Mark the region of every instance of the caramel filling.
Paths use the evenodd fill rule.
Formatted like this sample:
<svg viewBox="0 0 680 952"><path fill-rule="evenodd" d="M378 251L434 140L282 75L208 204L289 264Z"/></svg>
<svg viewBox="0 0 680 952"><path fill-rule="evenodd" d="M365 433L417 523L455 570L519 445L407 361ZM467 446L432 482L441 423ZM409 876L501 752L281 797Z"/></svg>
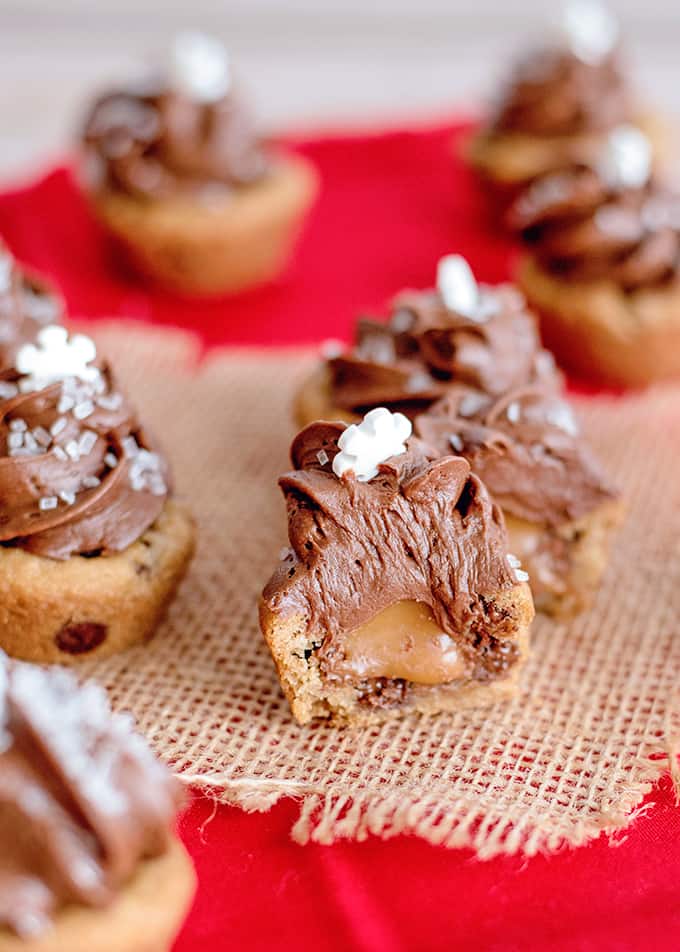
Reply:
<svg viewBox="0 0 680 952"><path fill-rule="evenodd" d="M441 629L435 621L429 606L416 601L404 600L384 609L368 622L347 634L343 641L344 659L333 668L337 673L358 679L371 678L401 679L424 685L442 684L464 677L468 672L468 665L452 637Z"/></svg>

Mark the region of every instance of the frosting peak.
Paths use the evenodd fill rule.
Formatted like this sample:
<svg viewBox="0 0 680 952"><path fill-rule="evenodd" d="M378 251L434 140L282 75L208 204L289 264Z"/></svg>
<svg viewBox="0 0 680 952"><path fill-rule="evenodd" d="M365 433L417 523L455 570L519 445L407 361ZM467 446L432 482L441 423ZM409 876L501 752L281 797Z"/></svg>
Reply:
<svg viewBox="0 0 680 952"><path fill-rule="evenodd" d="M565 29L570 38L567 46L560 44L528 52L517 64L497 104L491 125L491 132L514 132L537 136L558 137L602 132L631 119L633 110L630 94L621 69L616 44L618 37L595 10L592 4L576 4L569 7L565 21ZM592 11L586 16L585 7Z"/></svg>
<svg viewBox="0 0 680 952"><path fill-rule="evenodd" d="M417 438L407 439L405 451L379 464L377 477L363 483L349 474L338 480L333 467L346 426L338 423L314 423L302 430L292 443L291 456L295 469L278 481L287 501L289 538L292 549L264 592L273 609L304 613L312 624L332 633L354 629L386 607L406 599L429 605L443 630L456 635L474 618L484 614L483 596L515 585L514 571L506 560L506 536L502 516L464 458L453 456L438 459L435 451Z"/></svg>
<svg viewBox="0 0 680 952"><path fill-rule="evenodd" d="M159 516L169 492L169 476L166 463L158 453L116 383L113 373L105 362L97 361L94 343L81 334L69 338L64 328L48 327L39 334L38 345L26 344L18 350L17 367L0 376L0 543L59 560L75 555L105 555L121 551L138 539Z"/></svg>
<svg viewBox="0 0 680 952"><path fill-rule="evenodd" d="M166 75L103 95L94 104L86 120L83 135L86 157L85 173L90 187L113 189L143 200L160 200L178 195L211 196L217 188L227 192L256 182L267 173L268 161L250 118L234 91L228 58L218 40L198 34L181 34L176 43Z"/></svg>
<svg viewBox="0 0 680 952"><path fill-rule="evenodd" d="M111 714L105 692L92 682L80 688L72 674L60 669L44 670L31 665L12 663L0 652L0 925L27 939L41 934L64 905L77 904L98 907L108 904L133 875L140 861L162 854L168 845L173 819L181 799L178 786L133 729L130 717Z"/></svg>
<svg viewBox="0 0 680 952"><path fill-rule="evenodd" d="M508 513L527 521L548 527L555 527L579 518L616 496L599 465L580 436L578 426L569 405L558 395L537 385L512 390L498 399L461 387L452 392L415 420L415 433L443 454L458 452L468 460L473 471L482 479L495 501Z"/></svg>
<svg viewBox="0 0 680 952"><path fill-rule="evenodd" d="M427 407L456 384L463 383L487 393L499 394L510 388L541 380L556 387L559 378L550 355L541 348L534 318L527 310L523 297L513 287L507 285L494 288L481 287L478 291L478 303L473 306L474 316L470 317L449 308L440 290L402 293L394 301L388 323L365 319L358 322L356 343L352 351L329 359L333 405L359 414L377 405L404 412L411 416ZM462 284L468 303L473 303L467 266L462 258L452 266L455 273L445 270L444 284Z"/></svg>
<svg viewBox="0 0 680 952"><path fill-rule="evenodd" d="M536 179L518 198L508 212L508 224L520 233L544 268L566 278L585 281L610 280L627 291L655 284L676 277L680 260L680 198L650 176L648 146L640 133L620 128L613 133L600 155L590 164L574 164L559 172L549 173Z"/></svg>

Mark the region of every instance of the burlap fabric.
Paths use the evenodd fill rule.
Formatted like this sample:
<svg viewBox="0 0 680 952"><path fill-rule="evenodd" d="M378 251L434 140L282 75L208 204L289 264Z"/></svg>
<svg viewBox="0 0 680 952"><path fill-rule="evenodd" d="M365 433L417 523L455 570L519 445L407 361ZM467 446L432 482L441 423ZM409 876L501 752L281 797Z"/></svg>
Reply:
<svg viewBox="0 0 680 952"><path fill-rule="evenodd" d="M186 782L245 809L265 809L285 795L299 799L300 814L292 835L300 841L414 833L436 844L473 847L480 857L583 843L603 830L619 832L630 820L655 778L669 766L676 737L675 696L680 660L680 391L666 390L616 400L590 399L578 405L586 430L627 495L630 509L594 610L569 624L536 621L532 653L517 700L482 711L402 721L371 729L299 728L291 719L257 625L257 598L286 540L283 502L275 478L288 464L290 393L311 358L283 352L234 351L216 355L197 368L197 346L181 333L101 329L97 336L117 361L130 391L161 437L174 463L178 493L191 502L200 526L198 556L166 622L152 643L108 661L87 663L84 670L106 682L116 708L131 710L154 746Z"/></svg>

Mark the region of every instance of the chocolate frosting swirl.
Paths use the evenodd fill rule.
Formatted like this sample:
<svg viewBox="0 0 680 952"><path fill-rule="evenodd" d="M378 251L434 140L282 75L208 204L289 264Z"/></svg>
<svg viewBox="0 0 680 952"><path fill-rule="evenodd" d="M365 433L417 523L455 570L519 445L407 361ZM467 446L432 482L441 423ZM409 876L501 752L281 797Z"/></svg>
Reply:
<svg viewBox="0 0 680 952"><path fill-rule="evenodd" d="M268 162L249 115L233 92L214 102L198 102L175 90L163 78L103 95L94 104L86 120L83 133L88 184L93 189L109 188L140 199L153 200L184 194L209 197L215 188L230 189L246 186L260 180L267 172Z"/></svg>
<svg viewBox="0 0 680 952"><path fill-rule="evenodd" d="M0 241L0 371L12 366L15 355L21 345L34 339L41 327L60 322L64 316L64 308L62 300L45 280L19 267L9 250Z"/></svg>
<svg viewBox="0 0 680 952"><path fill-rule="evenodd" d="M580 435L570 407L561 397L540 387L530 386L512 391L497 400L463 387L450 393L415 421L415 432L443 454L457 451L468 460L472 469L486 485L492 497L505 512L530 522L552 528L576 520L616 496L599 465Z"/></svg>
<svg viewBox="0 0 680 952"><path fill-rule="evenodd" d="M675 278L680 261L680 198L653 179L639 187L618 187L609 185L594 166L577 164L561 172L550 173L535 180L509 210L509 225L517 230L545 269L559 276L580 281L610 280L629 291Z"/></svg>
<svg viewBox="0 0 680 952"><path fill-rule="evenodd" d="M435 459L436 452L417 438L408 439L406 452L379 465L376 478L360 483L350 471L338 479L331 469L344 424L319 422L304 428L293 441L291 454L294 470L278 481L286 500L291 549L263 593L271 611L304 615L310 624L333 637L341 632L352 630L399 600L414 600L428 605L444 631L456 635L466 628L488 625L486 597L516 585L514 574L506 559L507 543L502 514L463 458L451 456Z"/></svg>
<svg viewBox="0 0 680 952"><path fill-rule="evenodd" d="M531 51L516 65L495 109L490 130L495 133L519 132L534 136L571 136L585 133L605 131L631 118L632 108L629 91L624 79L619 55L615 52L597 63L586 63L568 50L558 47Z"/></svg>
<svg viewBox="0 0 680 952"><path fill-rule="evenodd" d="M141 861L163 854L171 840L173 819L181 801L178 784L153 756L143 740L131 730L131 720L125 715L112 716L104 690L92 683L80 688L71 674L59 669L44 670L32 665L12 663L0 653L0 930L6 927L26 940L41 934L64 906L74 904L97 908L109 904L132 877Z"/></svg>
<svg viewBox="0 0 680 952"><path fill-rule="evenodd" d="M446 394L451 387L463 383L495 396L512 388L539 381L555 387L562 382L551 355L541 348L534 317L527 311L523 297L510 284L487 290L491 303L488 315L473 320L448 309L437 291L405 292L395 299L390 320L386 324L371 320L359 320L357 327L357 341L352 351L329 360L333 405L357 413L378 405L400 410L412 417Z"/></svg>
<svg viewBox="0 0 680 952"><path fill-rule="evenodd" d="M74 555L107 555L121 551L138 539L159 516L169 492L168 468L117 385L109 366L102 362L100 375L91 383L72 378L35 390L24 390L25 378L11 370L0 377L0 543L56 559L66 559Z"/></svg>

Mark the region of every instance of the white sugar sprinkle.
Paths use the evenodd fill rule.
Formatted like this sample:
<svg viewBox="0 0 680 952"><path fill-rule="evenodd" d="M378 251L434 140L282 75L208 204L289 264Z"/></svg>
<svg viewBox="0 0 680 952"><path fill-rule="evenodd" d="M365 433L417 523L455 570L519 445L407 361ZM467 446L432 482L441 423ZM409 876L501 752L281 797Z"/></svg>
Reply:
<svg viewBox="0 0 680 952"><path fill-rule="evenodd" d="M140 449L135 438L129 435L122 440L122 445L125 455L129 457L134 457L138 454Z"/></svg>
<svg viewBox="0 0 680 952"><path fill-rule="evenodd" d="M449 441L453 449L457 452L461 452L463 448L463 442L460 436L456 434L451 434L449 437Z"/></svg>
<svg viewBox="0 0 680 952"><path fill-rule="evenodd" d="M0 399L10 399L17 395L19 391L17 385L15 384L4 381L0 381Z"/></svg>
<svg viewBox="0 0 680 952"><path fill-rule="evenodd" d="M68 505L73 505L76 500L76 494L72 492L64 490L59 492L59 498Z"/></svg>
<svg viewBox="0 0 680 952"><path fill-rule="evenodd" d="M67 412L73 409L75 405L74 399L70 396L64 393L60 398L57 405L57 409L58 413L62 414Z"/></svg>
<svg viewBox="0 0 680 952"><path fill-rule="evenodd" d="M508 405L506 412L507 419L512 423L517 423L520 419L520 406L518 402L514 401Z"/></svg>
<svg viewBox="0 0 680 952"><path fill-rule="evenodd" d="M64 461L68 460L68 455L61 446L58 445L53 448L52 452L59 460Z"/></svg>
<svg viewBox="0 0 680 952"><path fill-rule="evenodd" d="M71 440L66 444L65 449L66 453L71 460L77 461L80 457L80 453L78 444L75 440Z"/></svg>
<svg viewBox="0 0 680 952"><path fill-rule="evenodd" d="M118 462L118 460L114 453L110 452L107 452L104 457L104 463L110 468L115 468Z"/></svg>
<svg viewBox="0 0 680 952"><path fill-rule="evenodd" d="M329 462L329 458L327 453L322 448L317 454L317 459L320 465L324 466Z"/></svg>
<svg viewBox="0 0 680 952"><path fill-rule="evenodd" d="M112 394L105 394L98 397L96 403L103 409L110 411L115 411L119 409L122 404L122 396L118 393L114 393Z"/></svg>
<svg viewBox="0 0 680 952"><path fill-rule="evenodd" d="M65 417L58 417L55 421L50 428L50 432L53 437L55 437L62 432L67 425L67 421Z"/></svg>
<svg viewBox="0 0 680 952"><path fill-rule="evenodd" d="M506 557L509 564L514 571L515 578L519 582L525 582L529 581L529 574L521 568L521 562L515 555L508 553Z"/></svg>
<svg viewBox="0 0 680 952"><path fill-rule="evenodd" d="M22 433L18 432L11 432L8 437L7 443L10 449L16 449L23 446L24 438Z"/></svg>
<svg viewBox="0 0 680 952"><path fill-rule="evenodd" d="M98 438L96 433L91 430L84 430L78 441L78 447L81 455L88 455L96 444Z"/></svg>
<svg viewBox="0 0 680 952"><path fill-rule="evenodd" d="M32 434L37 444L44 448L49 446L51 444L52 440L50 433L42 426L38 426L32 430Z"/></svg>
<svg viewBox="0 0 680 952"><path fill-rule="evenodd" d="M458 409L458 411L462 417L471 417L483 407L486 401L484 397L473 393L465 395L460 402Z"/></svg>
<svg viewBox="0 0 680 952"><path fill-rule="evenodd" d="M39 501L39 509L43 511L54 510L58 505L58 498L55 496L48 496L42 497Z"/></svg>
<svg viewBox="0 0 680 952"><path fill-rule="evenodd" d="M24 419L17 418L10 421L9 425L9 429L14 432L23 432L27 430L27 424Z"/></svg>
<svg viewBox="0 0 680 952"><path fill-rule="evenodd" d="M83 478L82 483L83 487L89 489L96 488L100 485L101 481L97 476L89 475Z"/></svg>
<svg viewBox="0 0 680 952"><path fill-rule="evenodd" d="M73 414L76 419L81 420L85 419L93 413L95 409L94 403L88 399L76 405L73 410Z"/></svg>

